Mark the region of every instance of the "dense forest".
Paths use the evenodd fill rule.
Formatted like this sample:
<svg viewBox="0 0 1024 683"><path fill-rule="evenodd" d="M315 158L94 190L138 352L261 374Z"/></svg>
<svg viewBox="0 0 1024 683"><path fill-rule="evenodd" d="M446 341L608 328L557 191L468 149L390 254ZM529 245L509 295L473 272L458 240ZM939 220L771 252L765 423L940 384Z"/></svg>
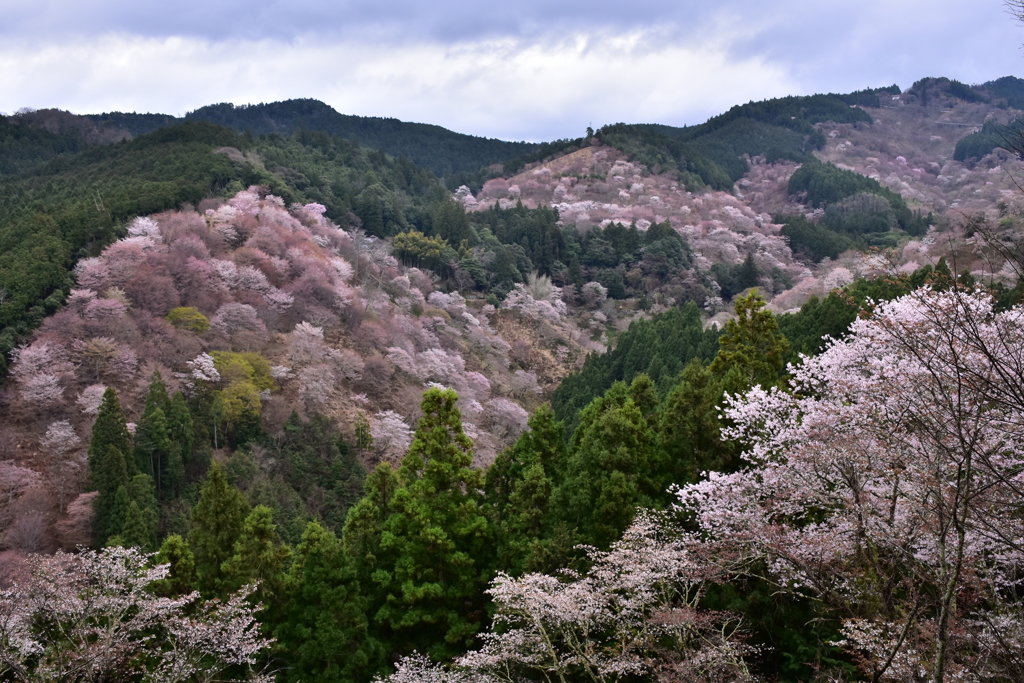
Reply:
<svg viewBox="0 0 1024 683"><path fill-rule="evenodd" d="M1024 289L1018 236L1024 209L1007 196L989 215L958 223L923 211L890 183L818 160L832 130L864 130L893 88L748 103L692 128L617 124L542 145L484 140L418 124L343 116L313 99L245 107L213 104L179 121L159 115L105 114L89 120L132 135L111 144L88 143L79 129L53 133L13 117L0 120L0 370L0 680L321 681L411 683L869 681L1016 681L1024 635L1020 498ZM947 79L923 79L904 95L910 105L947 97L973 104L1016 101L1017 79L972 87ZM759 188L774 191L788 213L751 209Z"/></svg>

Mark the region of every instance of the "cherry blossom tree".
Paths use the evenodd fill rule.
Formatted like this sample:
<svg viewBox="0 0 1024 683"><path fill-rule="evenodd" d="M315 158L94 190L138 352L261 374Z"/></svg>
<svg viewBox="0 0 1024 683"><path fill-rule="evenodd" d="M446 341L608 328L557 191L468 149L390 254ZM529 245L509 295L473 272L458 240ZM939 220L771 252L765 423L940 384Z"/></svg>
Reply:
<svg viewBox="0 0 1024 683"><path fill-rule="evenodd" d="M258 654L271 643L259 635L253 606L245 600L254 588L250 587L232 596L225 604L215 600L200 604L198 592L174 599L157 597L148 586L168 576L168 565L149 566L149 557L138 550L114 547L98 551L30 557L30 579L0 592L0 674L5 680L42 681L140 679L165 682L225 680L220 676L231 666L235 670L251 668ZM246 679L270 680L250 673Z"/></svg>
<svg viewBox="0 0 1024 683"><path fill-rule="evenodd" d="M81 445L81 441L70 422L63 420L51 424L40 442L42 448L44 465L43 470L46 484L58 497L59 510L62 515L65 510L65 502L69 493L79 488L85 469L85 463L81 453L76 453Z"/></svg>
<svg viewBox="0 0 1024 683"><path fill-rule="evenodd" d="M566 681L589 680L598 683L629 680L639 676L646 680L752 681L743 658L754 650L738 638L738 621L729 614L700 612L698 606L707 586L726 577L726 572L699 554L700 545L668 530L654 514L641 512L622 538L606 552L586 548L593 567L586 573L565 569L559 575L527 574L517 579L499 572L488 591L497 607L492 630L482 636L484 646L457 659L451 671L431 664L418 655L403 660L388 683L403 683L414 680L448 683L495 681L511 683L527 680Z"/></svg>
<svg viewBox="0 0 1024 683"><path fill-rule="evenodd" d="M373 445L378 457L391 462L398 462L404 457L412 441L413 431L408 425L402 416L395 412L390 410L379 412L370 419L370 434L373 440Z"/></svg>
<svg viewBox="0 0 1024 683"><path fill-rule="evenodd" d="M959 680L966 676L1000 676L999 665L1020 650L1024 610L1006 589L1015 584L1024 560L1024 520L1017 512L1023 492L1019 474L1024 463L1024 403L1020 402L1022 351L1024 347L1024 307L998 312L985 292L923 290L878 306L871 317L854 322L850 336L793 369L789 390L753 388L746 396L732 398L727 414L734 425L726 435L746 441L748 469L732 474L709 473L707 480L682 489L679 496L709 539L764 561L769 579L785 590L814 597L843 621L844 645L857 656L872 680ZM999 622L1005 637L996 638L991 624Z"/></svg>

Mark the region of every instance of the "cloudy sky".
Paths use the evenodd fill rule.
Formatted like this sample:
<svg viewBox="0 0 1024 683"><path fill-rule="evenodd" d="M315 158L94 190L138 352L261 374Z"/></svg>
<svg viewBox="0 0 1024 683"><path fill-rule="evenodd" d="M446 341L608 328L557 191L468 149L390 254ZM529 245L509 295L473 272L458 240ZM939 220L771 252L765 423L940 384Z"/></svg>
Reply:
<svg viewBox="0 0 1024 683"><path fill-rule="evenodd" d="M1002 0L483 0L473 3L445 0L0 0L0 112L12 113L23 107L56 107L84 114L115 110L180 114L212 102L256 103L303 97L321 99L344 113L435 123L457 131L506 139L542 140L581 135L586 126L617 122L698 123L741 102L791 94L842 92L897 83L905 89L920 77L944 75L970 84L1024 72L1024 29L1005 12Z"/></svg>

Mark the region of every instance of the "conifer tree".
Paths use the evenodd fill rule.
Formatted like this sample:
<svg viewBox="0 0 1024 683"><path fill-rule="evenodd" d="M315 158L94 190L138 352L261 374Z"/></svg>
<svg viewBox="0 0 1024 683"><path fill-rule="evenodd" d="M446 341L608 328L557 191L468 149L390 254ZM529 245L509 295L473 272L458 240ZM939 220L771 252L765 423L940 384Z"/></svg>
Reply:
<svg viewBox="0 0 1024 683"><path fill-rule="evenodd" d="M486 474L486 493L488 509L496 544L496 567L510 574L518 574L524 571L537 571L546 567L549 514L549 501L555 478L560 477L564 467L565 449L563 424L556 421L549 405L545 404L532 415L529 421L529 430L521 435L514 445L501 453Z"/></svg>
<svg viewBox="0 0 1024 683"><path fill-rule="evenodd" d="M96 469L96 461L112 446L118 450L126 460L127 474L132 475L136 473L134 462L129 462L128 456L132 451L132 440L127 428L125 416L121 408L116 391L109 386L105 391L93 428L91 441L88 453L88 461L91 478ZM91 480L91 486L96 487L95 482Z"/></svg>
<svg viewBox="0 0 1024 683"><path fill-rule="evenodd" d="M187 594L195 590L197 583L195 571L195 558L186 541L179 534L172 534L165 539L155 559L156 564L169 564L168 573L166 577L154 583L154 591L158 594L165 597L175 597Z"/></svg>
<svg viewBox="0 0 1024 683"><path fill-rule="evenodd" d="M658 477L662 464L655 448L655 436L647 419L630 396L631 391L621 382L617 382L601 399L595 399L583 412L580 425L573 437L566 476L555 494L556 513L569 525L578 528L581 542L604 548L618 538L632 520L636 507L655 505L668 497L658 487ZM638 376L636 393L646 401L648 396L644 376Z"/></svg>
<svg viewBox="0 0 1024 683"><path fill-rule="evenodd" d="M274 634L289 665L281 674L281 679L287 683L303 681L330 683L337 681L367 680L381 665L384 653L380 642L370 637L367 602L360 592L358 577L352 562L343 545L333 534L316 522L310 522L295 553L294 560L287 576L287 605Z"/></svg>
<svg viewBox="0 0 1024 683"><path fill-rule="evenodd" d="M156 545L156 538L144 512L136 501L132 500L129 504L124 524L120 536L122 543L125 547L139 547L148 552L154 549Z"/></svg>
<svg viewBox="0 0 1024 683"><path fill-rule="evenodd" d="M171 440L166 415L161 407L156 407L143 414L137 425L135 443L135 456L139 469L153 477L158 493L162 497L162 487L164 474L172 449Z"/></svg>
<svg viewBox="0 0 1024 683"><path fill-rule="evenodd" d="M256 505L244 520L241 533L234 544L232 557L222 565L224 591L231 592L257 580L260 584L253 596L263 604L265 611L274 607L273 603L283 596L282 585L290 554L289 548L283 544L276 530L271 509L264 505Z"/></svg>
<svg viewBox="0 0 1024 683"><path fill-rule="evenodd" d="M219 463L214 462L211 467L207 478L202 487L199 500L192 511L188 542L194 555L198 588L206 595L223 594L223 574L221 570L223 563L234 555L234 544L241 534L249 506L240 492L229 484Z"/></svg>
<svg viewBox="0 0 1024 683"><path fill-rule="evenodd" d="M391 635L394 648L406 651L416 649L438 659L447 659L468 647L484 621L483 594L489 528L478 498L484 482L480 471L472 468L472 443L463 431L455 391L433 388L424 393L421 417L412 443L399 471L400 486L391 502L392 512L385 521L382 535L380 568L373 576L387 598L377 614L378 623Z"/></svg>
<svg viewBox="0 0 1024 683"><path fill-rule="evenodd" d="M114 500L108 519L104 535L106 539L103 545L107 546L124 545L122 535L128 515L128 513L131 502L126 486L119 486L115 493Z"/></svg>
<svg viewBox="0 0 1024 683"><path fill-rule="evenodd" d="M723 403L724 386L699 359L694 359L684 370L677 385L669 393L658 418L660 446L667 456L666 480L662 482L664 486L694 482L706 471L731 471L738 463L737 446L732 442L724 442L721 438L719 410Z"/></svg>
<svg viewBox="0 0 1024 683"><path fill-rule="evenodd" d="M91 474L91 478L93 485L99 494L94 501L93 536L95 547L104 547L110 534L112 516L115 505L115 498L119 490L127 487L129 481L124 456L117 448L111 445L107 449L103 455L95 460L95 468ZM119 527L114 533L121 532Z"/></svg>
<svg viewBox="0 0 1024 683"><path fill-rule="evenodd" d="M184 397L181 392L177 392L172 400L167 417L168 431L171 442L172 450L171 459L177 458L177 462L170 462L167 469L168 487L172 489L180 485L184 478L184 474L192 461L194 442L194 427L192 417Z"/></svg>
<svg viewBox="0 0 1024 683"><path fill-rule="evenodd" d="M142 517L150 533L155 539L159 518L159 504L157 500L153 480L148 474L137 474L129 480L127 488L130 500L138 504Z"/></svg>
<svg viewBox="0 0 1024 683"><path fill-rule="evenodd" d="M370 606L368 613L375 614L385 600L385 594L381 586L375 583L372 578L382 560L380 546L385 522L392 513L392 501L400 485L397 474L389 463L381 462L365 480L363 498L349 510L343 531L342 540L346 555L352 562L363 593Z"/></svg>
<svg viewBox="0 0 1024 683"><path fill-rule="evenodd" d="M789 347L788 340L780 333L775 317L766 307L766 302L756 291L752 291L736 300L737 319L728 321L724 332L719 339L719 352L710 365L710 371L717 377L725 379L725 389L731 393L743 391L755 385L767 387L778 383Z"/></svg>

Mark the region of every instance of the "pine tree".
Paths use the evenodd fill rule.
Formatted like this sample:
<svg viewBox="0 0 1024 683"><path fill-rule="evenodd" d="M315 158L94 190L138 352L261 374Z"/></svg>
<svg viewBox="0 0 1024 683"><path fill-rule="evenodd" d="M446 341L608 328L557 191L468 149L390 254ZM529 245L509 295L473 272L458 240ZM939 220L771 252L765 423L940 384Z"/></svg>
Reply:
<svg viewBox="0 0 1024 683"><path fill-rule="evenodd" d="M130 500L134 502L139 506L143 521L149 533L155 539L159 518L159 504L156 497L153 480L148 474L137 474L129 480L127 488Z"/></svg>
<svg viewBox="0 0 1024 683"><path fill-rule="evenodd" d="M664 503L667 496L658 486L660 472L663 464L655 447L655 436L647 419L630 396L630 390L622 382L616 382L602 398L594 400L583 412L579 426L572 439L566 477L553 496L554 513L568 525L578 529L581 542L604 548L618 538L632 520L637 507ZM647 396L644 378L639 381L636 393L640 396Z"/></svg>
<svg viewBox="0 0 1024 683"><path fill-rule="evenodd" d="M126 459L127 474L132 475L137 471L133 461L129 461L128 454L132 453L132 444L131 437L128 431L125 417L120 405L116 391L109 386L105 391L93 428L92 436L88 453L88 462L90 474L96 471L96 461L112 446L119 451ZM90 481L91 486L95 488L97 483Z"/></svg>
<svg viewBox="0 0 1024 683"><path fill-rule="evenodd" d="M392 503L395 493L400 486L397 474L389 463L383 462L365 479L363 498L349 510L342 535L346 556L351 559L364 595L369 601L372 613L376 613L385 600L384 591L371 579L382 559L380 546L385 523L392 512Z"/></svg>
<svg viewBox="0 0 1024 683"><path fill-rule="evenodd" d="M737 464L737 448L732 442L724 443L720 437L721 426L718 409L723 404L724 387L698 359L694 359L684 370L678 383L667 396L659 417L659 441L668 461L662 485L693 483L706 471L731 471Z"/></svg>
<svg viewBox="0 0 1024 683"><path fill-rule="evenodd" d="M341 542L329 531L316 522L310 522L304 533L287 576L287 605L274 633L289 666L281 672L281 680L287 683L303 681L322 682L368 680L381 666L384 653L381 644L370 636L367 599L361 595L356 571Z"/></svg>
<svg viewBox="0 0 1024 683"><path fill-rule="evenodd" d="M115 446L109 446L102 456L93 461L95 469L91 473L90 478L93 485L99 494L94 501L93 536L95 547L104 547L110 534L112 516L115 505L115 498L119 489L126 489L129 482L124 456ZM119 527L115 533L121 532Z"/></svg>
<svg viewBox="0 0 1024 683"><path fill-rule="evenodd" d="M760 272L753 258L753 253L748 253L736 276L736 287L741 291L751 288L758 287L760 282Z"/></svg>
<svg viewBox="0 0 1024 683"><path fill-rule="evenodd" d="M229 484L220 465L215 461L201 490L200 499L192 511L188 542L194 554L198 587L206 595L223 594L223 574L221 570L223 563L233 556L234 544L242 532L245 519L249 511L249 506L240 492Z"/></svg>
<svg viewBox="0 0 1024 683"><path fill-rule="evenodd" d="M156 564L169 564L168 575L163 579L154 583L153 589L158 594L165 597L175 597L187 594L195 590L197 583L195 571L195 558L186 541L179 534L172 534L165 539L155 559Z"/></svg>
<svg viewBox="0 0 1024 683"><path fill-rule="evenodd" d="M489 530L478 496L484 482L480 471L472 468L472 443L464 433L456 403L458 396L453 390L427 390L421 406L424 417L420 420L413 441L399 471L400 486L391 502L393 511L385 520L380 547L382 558L374 578L386 594L386 601L377 614L377 621L392 634L394 647L400 650L416 649L438 659L447 659L470 646L486 615L482 604Z"/></svg>

